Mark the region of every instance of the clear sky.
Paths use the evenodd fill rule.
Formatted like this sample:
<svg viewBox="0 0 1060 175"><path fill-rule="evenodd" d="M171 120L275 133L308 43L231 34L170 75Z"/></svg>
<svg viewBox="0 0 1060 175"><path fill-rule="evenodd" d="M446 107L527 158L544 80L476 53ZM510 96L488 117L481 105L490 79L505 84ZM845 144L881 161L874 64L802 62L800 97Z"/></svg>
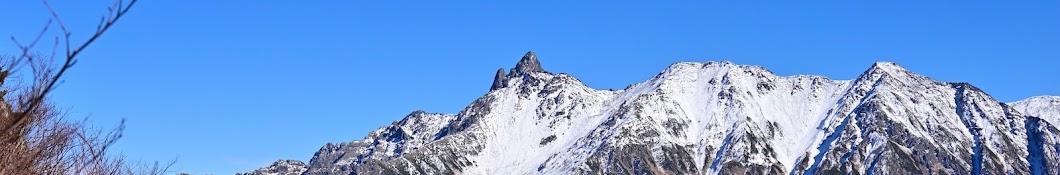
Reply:
<svg viewBox="0 0 1060 175"><path fill-rule="evenodd" d="M851 80L876 61L892 61L921 74L941 80L970 82L1002 101L1014 101L1035 95L1060 95L1060 4L1056 1L1034 2L853 2L792 3L731 1L666 3L597 1L547 1L519 2L469 1L366 1L143 0L114 29L87 51L54 96L59 106L67 108L75 118L90 117L95 126L111 126L122 118L128 119L126 134L115 148L134 159L165 160L180 157L173 170L181 172L228 174L256 169L279 159L309 160L324 143L352 141L415 110L455 113L488 90L497 67L511 68L527 50L536 51L546 71L570 73L592 87L620 89L653 76L672 62L726 60L741 64L761 65L780 75L811 74ZM0 53L15 52L7 36L28 38L45 23L49 13L38 0L0 0ZM109 1L103 0L52 0L77 39L88 37Z"/></svg>

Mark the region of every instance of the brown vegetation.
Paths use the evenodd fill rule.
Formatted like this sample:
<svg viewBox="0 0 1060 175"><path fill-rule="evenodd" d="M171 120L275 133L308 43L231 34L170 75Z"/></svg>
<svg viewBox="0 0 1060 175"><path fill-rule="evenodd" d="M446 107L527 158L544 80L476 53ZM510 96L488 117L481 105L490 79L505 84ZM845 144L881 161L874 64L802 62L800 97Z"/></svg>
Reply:
<svg viewBox="0 0 1060 175"><path fill-rule="evenodd" d="M63 23L54 9L44 1L52 15L52 19L39 34L25 43L12 36L12 41L17 45L19 53L14 55L0 56L0 85L0 174L104 174L108 175L127 174L163 174L169 165L152 164L143 164L125 161L124 156L107 153L110 147L120 138L124 125L120 124L112 130L94 129L85 124L84 120L70 120L60 109L56 108L47 100L48 95L62 79L67 70L75 65L77 55L93 42L100 37L135 5L136 0L123 1L117 0L108 10L93 34L83 42L71 42L71 33ZM52 26L59 26L61 35L55 37L55 41L50 54L41 54L35 49ZM57 58L62 59L62 64L56 67L53 61Z"/></svg>

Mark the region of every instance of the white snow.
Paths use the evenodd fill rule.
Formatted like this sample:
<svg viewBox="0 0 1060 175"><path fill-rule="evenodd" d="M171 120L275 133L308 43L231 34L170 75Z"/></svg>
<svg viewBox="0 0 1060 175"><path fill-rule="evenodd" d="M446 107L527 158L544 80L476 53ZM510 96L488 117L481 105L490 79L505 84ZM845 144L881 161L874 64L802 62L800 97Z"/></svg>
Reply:
<svg viewBox="0 0 1060 175"><path fill-rule="evenodd" d="M738 65L728 62L683 62L672 65L655 77L622 90L596 90L586 86L570 75L535 72L508 78L504 87L489 92L485 97L488 111L469 129L462 134L474 137L476 153L467 159L474 164L461 170L467 174L569 174L585 167L586 162L604 146L650 145L656 159L664 155L659 145L691 146L694 165L706 174L719 174L718 164L737 159L745 164L764 165L780 164L784 171L793 171L801 160L808 158L812 167L816 167L826 151L838 146L849 148L851 143L834 142L846 132L860 132L855 117L884 117L909 131L911 135L953 151L970 149L973 142L985 149L999 150L1005 137L1027 138L1011 134L1014 129L997 119L1006 113L990 96L977 91L963 92L952 86L911 72L893 63L883 62L877 63L856 80L833 80L819 76L799 75L782 77L757 66ZM367 143L380 143L371 150L378 156L394 157L431 143L434 135L458 118L472 115L463 113L456 115L431 114L407 118L405 123L395 123L413 138L398 142L364 140ZM1011 105L1024 112L1045 118L1052 123L1060 123L1060 96L1015 102ZM855 136L852 141L869 143L865 153L871 161L887 147L888 136L872 133L866 136ZM877 112L863 116L854 113L858 107L874 103L886 103ZM643 134L658 131L657 137L616 137L623 134ZM935 140L938 133L951 133L958 136L952 140ZM862 162L862 170L875 166L877 162ZM953 103L958 98L969 98L970 104ZM391 131L384 128L374 132L369 138ZM969 165L971 160L958 160L954 164ZM1026 145L1025 140L1016 139L1013 144ZM766 146L773 151L773 155L765 154ZM764 143L751 144L755 138ZM710 156L714 162L704 162ZM1043 104L1042 99L1054 101Z"/></svg>
<svg viewBox="0 0 1060 175"><path fill-rule="evenodd" d="M1027 115L1034 116L1038 117L1043 119L1049 123L1055 126L1060 125L1060 96L1037 96L1014 102L1007 104L1017 110Z"/></svg>

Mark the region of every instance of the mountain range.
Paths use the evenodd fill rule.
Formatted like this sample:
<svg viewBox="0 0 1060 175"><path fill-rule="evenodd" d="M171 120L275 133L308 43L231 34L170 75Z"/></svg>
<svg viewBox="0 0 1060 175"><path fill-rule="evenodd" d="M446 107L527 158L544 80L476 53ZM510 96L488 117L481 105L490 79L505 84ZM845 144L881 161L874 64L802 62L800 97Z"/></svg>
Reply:
<svg viewBox="0 0 1060 175"><path fill-rule="evenodd" d="M721 62L682 62L673 64L648 80L620 90L601 90L590 88L571 75L545 71L534 52L528 52L511 70L499 69L487 93L455 115L414 111L400 120L371 132L362 140L324 145L308 163L292 160L283 160L243 175L395 174L1060 174L1060 129L1053 125L1060 123L1060 96L1041 96L1011 103L1001 103L972 84L939 81L913 72L891 62L877 62L853 80L837 80L811 75L779 76L761 67Z"/></svg>

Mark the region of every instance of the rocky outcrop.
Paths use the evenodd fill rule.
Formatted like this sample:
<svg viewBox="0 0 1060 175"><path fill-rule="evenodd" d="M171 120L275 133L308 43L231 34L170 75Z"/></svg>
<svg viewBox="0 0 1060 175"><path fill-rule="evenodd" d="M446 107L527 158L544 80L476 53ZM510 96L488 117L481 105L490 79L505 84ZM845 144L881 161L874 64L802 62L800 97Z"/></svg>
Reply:
<svg viewBox="0 0 1060 175"><path fill-rule="evenodd" d="M542 69L533 52L528 52L506 76L500 69L489 92L455 115L414 112L402 120L374 131L362 140L338 144L327 144L316 154L304 174L707 174L1056 174L1060 168L1060 130L1044 120L997 101L980 89L966 83L941 82L887 62L876 63L854 80L833 80L819 76L778 76L761 67L734 64L729 62L678 62L645 82L632 85L622 90L597 90L588 87L569 74L550 74Z"/></svg>
<svg viewBox="0 0 1060 175"><path fill-rule="evenodd" d="M235 175L298 175L302 174L306 170L308 166L304 163L300 161L296 160L278 160L271 165L263 168L245 173L238 173Z"/></svg>
<svg viewBox="0 0 1060 175"><path fill-rule="evenodd" d="M504 80L505 82L507 78L504 68L499 68L496 74L491 87L490 90L492 91L501 88L503 88L504 84Z"/></svg>
<svg viewBox="0 0 1060 175"><path fill-rule="evenodd" d="M511 76L518 76L526 74L533 72L548 72L543 69L538 60L536 54L532 51L530 51L525 54L511 71Z"/></svg>

